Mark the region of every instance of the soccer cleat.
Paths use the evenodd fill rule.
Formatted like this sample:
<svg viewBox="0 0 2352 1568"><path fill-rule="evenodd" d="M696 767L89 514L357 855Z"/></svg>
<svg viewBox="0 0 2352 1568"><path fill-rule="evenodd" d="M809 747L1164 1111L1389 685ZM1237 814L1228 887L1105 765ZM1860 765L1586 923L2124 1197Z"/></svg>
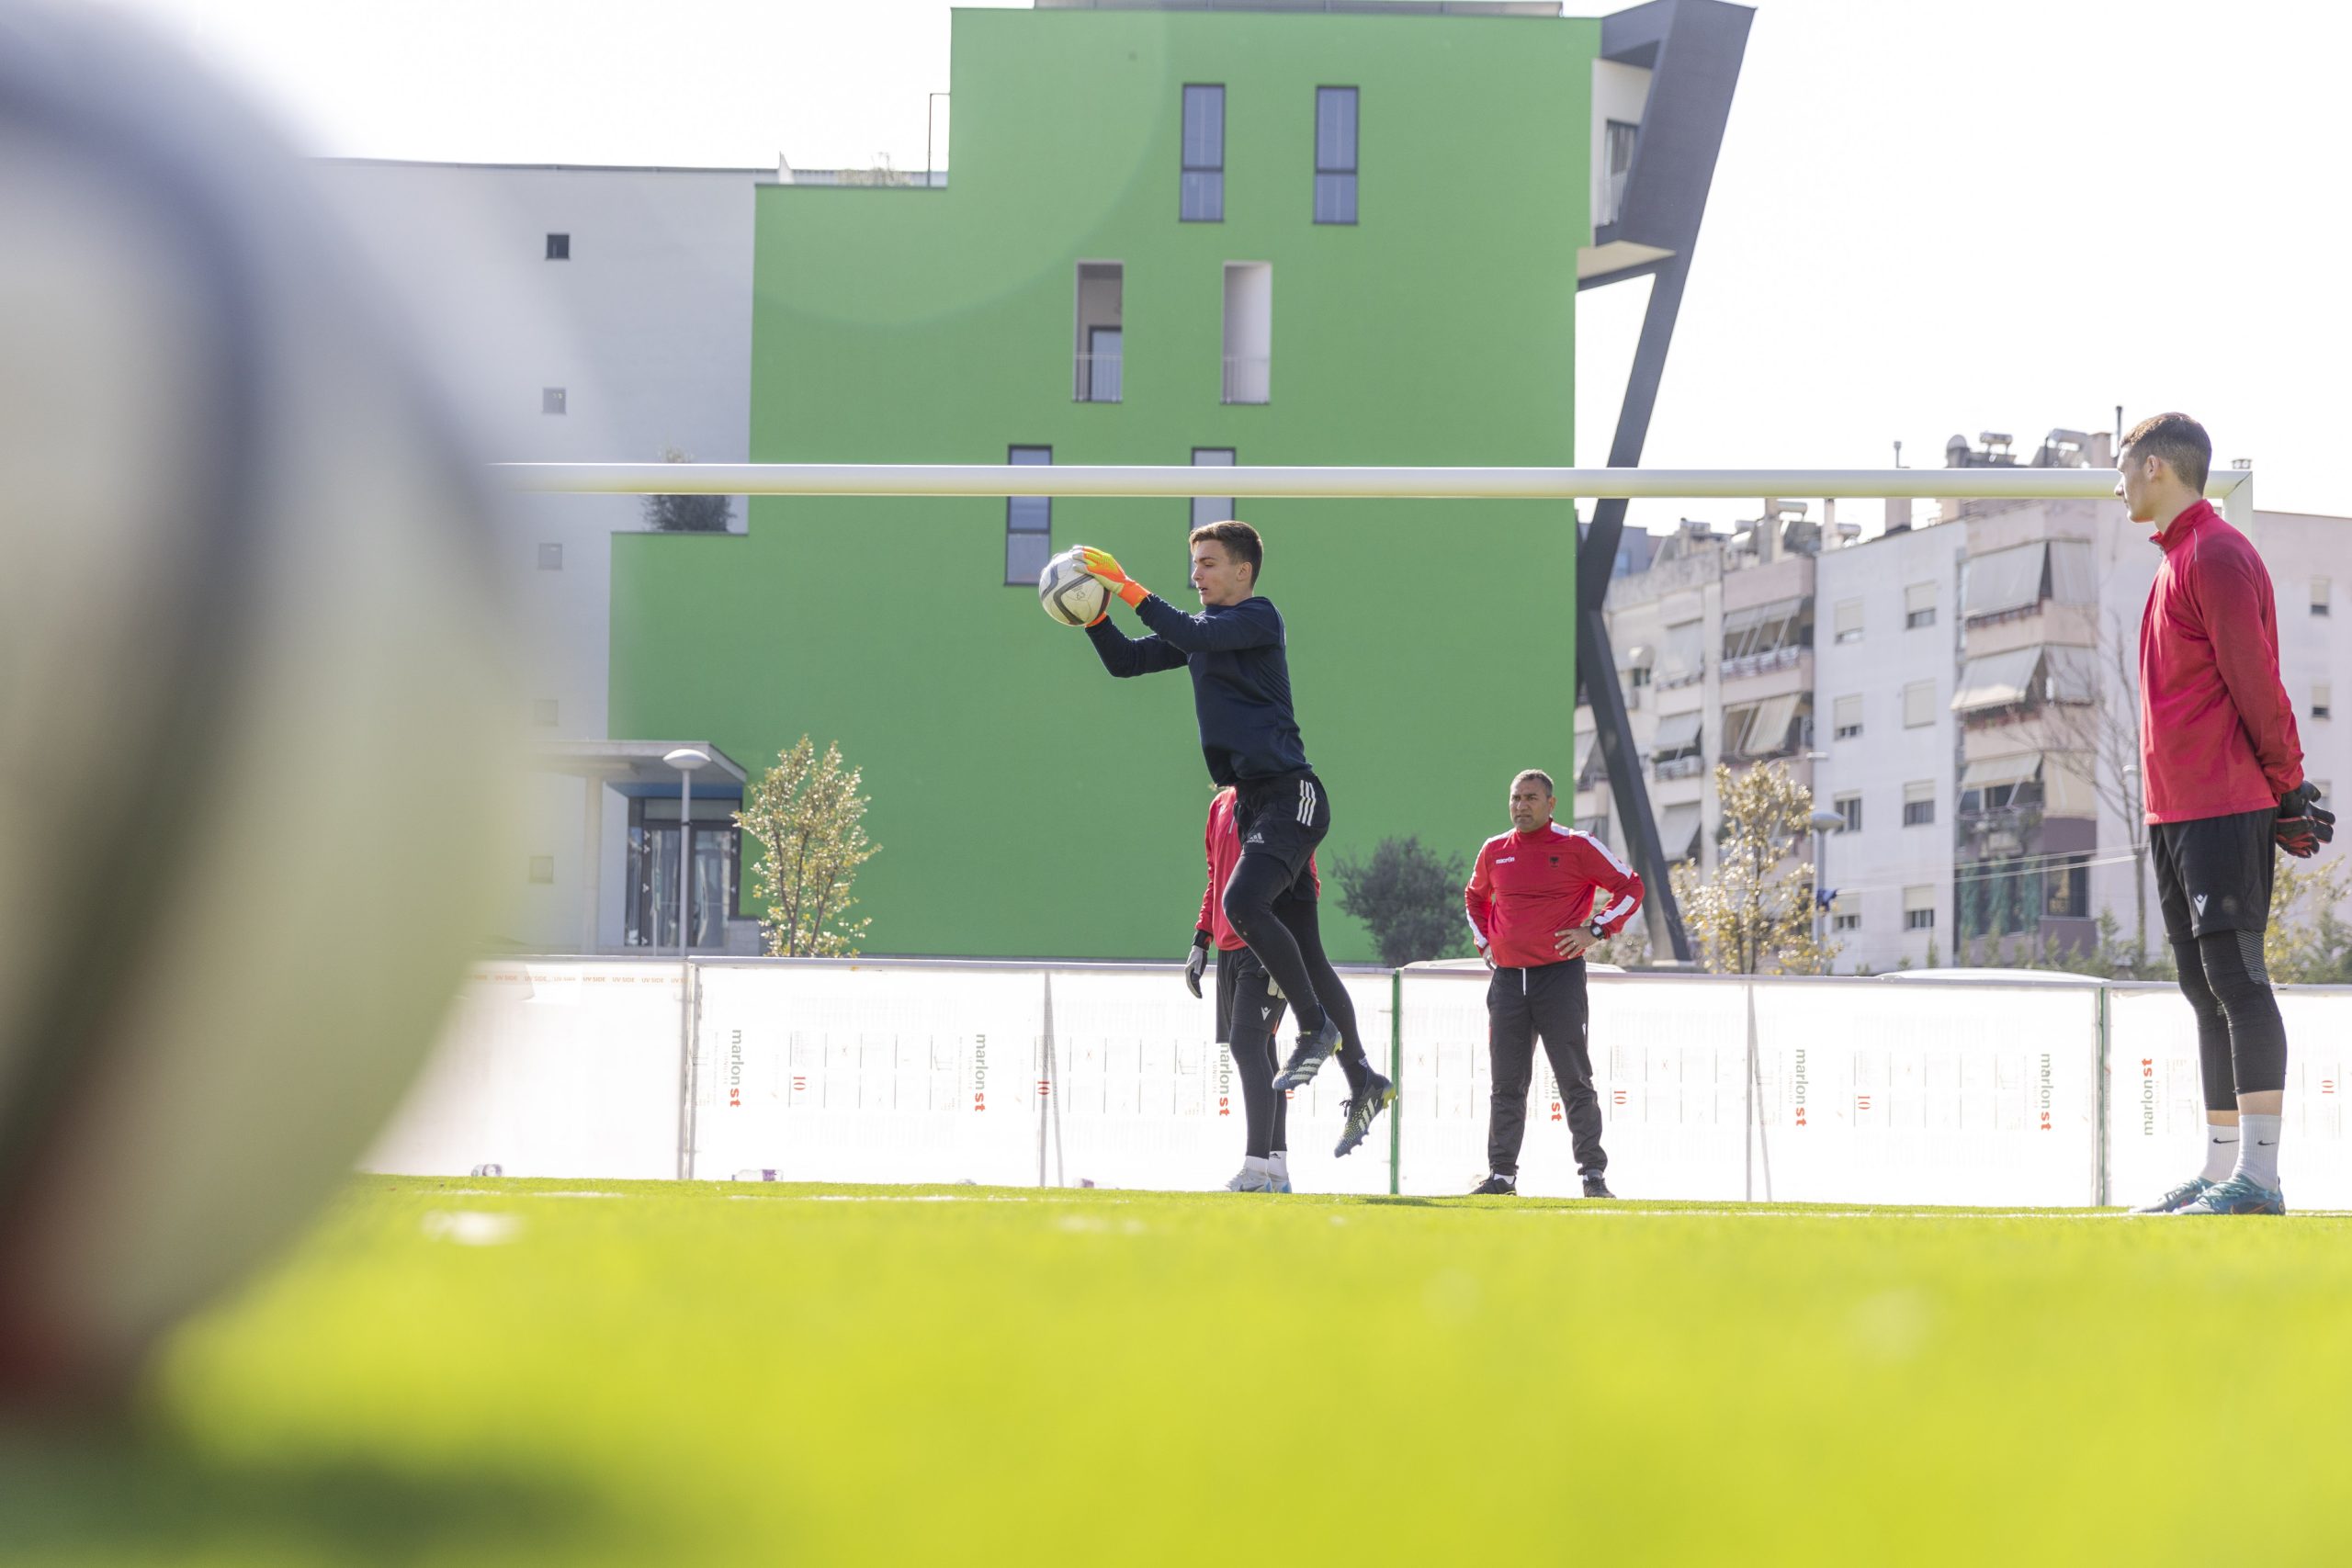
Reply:
<svg viewBox="0 0 2352 1568"><path fill-rule="evenodd" d="M2211 1186L2204 1193L2175 1212L2182 1215L2257 1214L2280 1215L2287 1213L2282 1190L2264 1188L2246 1176L2233 1175L2222 1182Z"/></svg>
<svg viewBox="0 0 2352 1568"><path fill-rule="evenodd" d="M1614 1199L1616 1195L1610 1190L1602 1175L1593 1174L1582 1178L1583 1196L1588 1199Z"/></svg>
<svg viewBox="0 0 2352 1568"><path fill-rule="evenodd" d="M1497 1173L1489 1176L1471 1191L1470 1196L1515 1195L1515 1174L1509 1175Z"/></svg>
<svg viewBox="0 0 2352 1568"><path fill-rule="evenodd" d="M1286 1175L1270 1176L1271 1185L1267 1190L1280 1194L1291 1194L1294 1190L1290 1180Z"/></svg>
<svg viewBox="0 0 2352 1568"><path fill-rule="evenodd" d="M1272 1080L1272 1087L1280 1092L1303 1087L1311 1081L1340 1043L1341 1036L1337 1023L1327 1016L1320 1029L1311 1036L1302 1033L1283 1069Z"/></svg>
<svg viewBox="0 0 2352 1568"><path fill-rule="evenodd" d="M2179 1212L2217 1184L2199 1175L2182 1182L2154 1201L2132 1210L2133 1214L2170 1214Z"/></svg>
<svg viewBox="0 0 2352 1568"><path fill-rule="evenodd" d="M1374 1121L1396 1098L1392 1080L1375 1073L1371 1075L1368 1083L1357 1089L1344 1104L1346 1114L1343 1134L1335 1149L1334 1157L1344 1157L1363 1143Z"/></svg>
<svg viewBox="0 0 2352 1568"><path fill-rule="evenodd" d="M1271 1192L1277 1190L1269 1172L1252 1170L1246 1167L1225 1185L1227 1190L1237 1192Z"/></svg>

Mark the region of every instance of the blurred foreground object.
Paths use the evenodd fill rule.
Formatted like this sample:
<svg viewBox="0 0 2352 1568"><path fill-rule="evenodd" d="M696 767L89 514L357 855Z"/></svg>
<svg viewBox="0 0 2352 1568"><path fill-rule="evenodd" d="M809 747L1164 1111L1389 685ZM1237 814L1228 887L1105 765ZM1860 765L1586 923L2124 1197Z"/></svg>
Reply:
<svg viewBox="0 0 2352 1568"><path fill-rule="evenodd" d="M86 1406L120 1396L153 1337L282 1245L343 1177L408 1083L490 919L487 890L506 792L487 513L439 396L311 205L299 162L185 61L101 18L0 2L0 1402Z"/></svg>

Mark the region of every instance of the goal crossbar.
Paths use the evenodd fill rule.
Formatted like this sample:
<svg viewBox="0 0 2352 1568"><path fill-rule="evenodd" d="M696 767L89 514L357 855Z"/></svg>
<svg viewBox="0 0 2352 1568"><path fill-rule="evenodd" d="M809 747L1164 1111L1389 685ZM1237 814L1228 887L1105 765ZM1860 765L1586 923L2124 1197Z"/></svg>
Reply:
<svg viewBox="0 0 2352 1568"><path fill-rule="evenodd" d="M553 493L993 497L1009 495L1153 498L1212 497L1368 499L2098 499L2111 496L2120 477L2112 468L1686 468L1501 467L1265 467L700 463L507 463L495 466L504 483L521 491ZM2205 490L2233 519L2251 511L2251 468L2212 471Z"/></svg>

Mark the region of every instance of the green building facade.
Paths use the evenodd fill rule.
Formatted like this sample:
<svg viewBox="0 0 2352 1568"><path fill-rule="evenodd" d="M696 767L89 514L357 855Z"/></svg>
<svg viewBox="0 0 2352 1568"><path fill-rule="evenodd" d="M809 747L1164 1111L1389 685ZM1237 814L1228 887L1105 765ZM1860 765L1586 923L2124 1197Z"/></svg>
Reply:
<svg viewBox="0 0 2352 1568"><path fill-rule="evenodd" d="M750 452L753 461L1006 463L1019 447L1059 464L1184 463L1509 465L1572 463L1577 252L1592 244L1593 85L1601 23L1557 17L1052 9L954 14L955 177L944 189L777 185L758 191ZM1111 549L1136 578L1186 609L1186 500L755 499L742 536L619 535L613 543L611 734L706 737L756 767L806 733L863 767L877 855L857 883L874 953L1173 957L1188 942L1204 880L1200 829L1210 795L1182 674L1112 682L1081 636L1044 617L1033 589L1043 554L1081 541ZM1522 766L1572 773L1577 527L1568 502L1243 501L1232 509L1266 536L1263 590L1283 611L1303 736L1333 804L1325 864L1402 834L1464 859L1504 823L1507 781ZM1371 957L1370 935L1327 899L1326 928L1336 958Z"/></svg>

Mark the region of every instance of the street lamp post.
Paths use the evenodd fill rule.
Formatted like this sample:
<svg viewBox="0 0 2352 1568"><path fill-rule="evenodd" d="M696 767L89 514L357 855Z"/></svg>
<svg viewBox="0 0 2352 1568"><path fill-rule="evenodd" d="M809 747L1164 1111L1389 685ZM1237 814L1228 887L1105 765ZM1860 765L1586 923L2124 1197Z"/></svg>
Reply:
<svg viewBox="0 0 2352 1568"><path fill-rule="evenodd" d="M692 1178L694 1122L692 1028L692 978L690 959L693 865L691 783L694 771L710 762L709 754L696 748L682 747L666 753L663 761L678 770L681 775L680 818L680 897L679 907L681 974L680 1015L680 1097L677 1162L678 1179Z"/></svg>
<svg viewBox="0 0 2352 1568"><path fill-rule="evenodd" d="M1827 909L1826 867L1826 834L1844 826L1845 818L1837 812L1816 810L1811 814L1810 822L1815 841L1814 937L1817 950L1821 946L1824 936L1822 926Z"/></svg>

